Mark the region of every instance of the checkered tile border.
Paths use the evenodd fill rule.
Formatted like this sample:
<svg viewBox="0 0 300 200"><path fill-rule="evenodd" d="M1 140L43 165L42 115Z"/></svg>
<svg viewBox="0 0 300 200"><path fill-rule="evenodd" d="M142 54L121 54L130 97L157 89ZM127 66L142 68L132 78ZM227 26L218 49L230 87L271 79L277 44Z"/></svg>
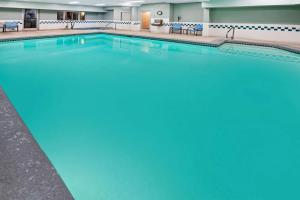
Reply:
<svg viewBox="0 0 300 200"><path fill-rule="evenodd" d="M128 25L132 24L136 25L140 24L138 22L124 21L118 21L96 20L90 21L92 20L87 20L83 21L71 21L76 23L79 24L107 24L111 23L120 24L124 24ZM61 24L70 23L70 21L68 20L56 20L50 21L46 20L42 20L38 23L43 24Z"/></svg>
<svg viewBox="0 0 300 200"><path fill-rule="evenodd" d="M209 28L220 29L227 29L233 27L237 28L235 29L246 30L255 30L272 31L281 31L296 32L300 32L300 28L293 27L279 26L266 26L256 25L258 26L252 25L254 26L250 25L209 25Z"/></svg>
<svg viewBox="0 0 300 200"><path fill-rule="evenodd" d="M185 23L177 22L173 22L171 23L166 23L162 24L165 26L169 26L168 27L172 25L173 24L181 24L183 26L188 26L188 27L192 26L196 26L198 24L202 24L200 23Z"/></svg>

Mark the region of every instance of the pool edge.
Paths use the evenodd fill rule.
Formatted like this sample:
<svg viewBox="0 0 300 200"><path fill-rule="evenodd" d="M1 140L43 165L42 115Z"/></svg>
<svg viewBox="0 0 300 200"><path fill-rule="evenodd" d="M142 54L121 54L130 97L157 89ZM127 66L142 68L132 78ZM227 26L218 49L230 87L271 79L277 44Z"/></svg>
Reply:
<svg viewBox="0 0 300 200"><path fill-rule="evenodd" d="M298 50L299 49L289 47L284 45L268 43L258 42L254 42L239 40L227 40L223 43L236 44L248 45L255 46L268 47L277 49L287 51L293 53L300 54L300 49Z"/></svg>
<svg viewBox="0 0 300 200"><path fill-rule="evenodd" d="M215 47L219 47L227 43L232 44L236 44L249 45L258 46L269 47L287 51L293 53L300 54L300 49L295 48L284 45L274 43L266 42L261 42L237 40L221 39L216 40L212 42L201 42L185 40L166 38L155 37L149 36L144 35L146 36L132 34L120 33L116 33L105 31L96 31L98 32L82 33L68 33L52 35L34 36L19 37L15 38L10 38L0 39L0 43L3 42L15 41L26 40L36 39L51 38L69 36L84 35L103 34L114 35L130 37L137 38L141 38L155 40L171 42L188 44L206 46Z"/></svg>
<svg viewBox="0 0 300 200"><path fill-rule="evenodd" d="M0 199L32 199L55 200L73 200L74 198L44 152L38 144L24 123L2 88L0 86Z"/></svg>

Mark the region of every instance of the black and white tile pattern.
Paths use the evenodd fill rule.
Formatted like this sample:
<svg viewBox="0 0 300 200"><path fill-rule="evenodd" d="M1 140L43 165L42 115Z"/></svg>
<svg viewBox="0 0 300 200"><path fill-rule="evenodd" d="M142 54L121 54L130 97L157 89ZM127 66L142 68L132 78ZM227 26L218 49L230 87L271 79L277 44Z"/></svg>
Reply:
<svg viewBox="0 0 300 200"><path fill-rule="evenodd" d="M233 25L227 24L229 25L223 24L211 24L210 23L209 28L216 29L226 29L234 27L237 29L244 30L251 30L268 31L277 31L296 32L300 32L300 28L288 26L284 26L266 25L265 26L261 25Z"/></svg>
<svg viewBox="0 0 300 200"><path fill-rule="evenodd" d="M137 25L135 24L140 24L139 22L125 21L121 21L99 20L87 20L83 21L75 20L77 21L63 20L40 20L39 24L64 24L74 22L72 23L83 24L111 24L109 23L120 24L130 25L132 24Z"/></svg>
<svg viewBox="0 0 300 200"><path fill-rule="evenodd" d="M203 24L199 22L200 23L195 23L181 22L171 22L169 23L165 23L162 25L167 26L171 26L173 24L180 24L185 27L192 27L197 25L198 24Z"/></svg>

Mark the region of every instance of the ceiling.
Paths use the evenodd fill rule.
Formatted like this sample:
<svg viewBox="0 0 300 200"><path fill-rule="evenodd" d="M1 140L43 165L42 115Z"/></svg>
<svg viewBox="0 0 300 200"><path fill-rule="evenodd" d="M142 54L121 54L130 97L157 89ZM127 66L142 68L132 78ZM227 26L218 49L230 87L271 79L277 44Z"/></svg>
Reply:
<svg viewBox="0 0 300 200"><path fill-rule="evenodd" d="M47 3L60 4L84 6L106 7L111 6L140 6L141 4L154 3L179 3L200 2L205 2L204 7L228 7L251 6L255 6L278 5L293 5L300 4L300 0L0 0L0 2L26 2Z"/></svg>
<svg viewBox="0 0 300 200"><path fill-rule="evenodd" d="M196 2L200 2L209 1L207 0L17 0L15 1L24 2L33 2L46 3L65 4L80 5L99 6L103 7L104 6L132 6L150 3L179 3Z"/></svg>

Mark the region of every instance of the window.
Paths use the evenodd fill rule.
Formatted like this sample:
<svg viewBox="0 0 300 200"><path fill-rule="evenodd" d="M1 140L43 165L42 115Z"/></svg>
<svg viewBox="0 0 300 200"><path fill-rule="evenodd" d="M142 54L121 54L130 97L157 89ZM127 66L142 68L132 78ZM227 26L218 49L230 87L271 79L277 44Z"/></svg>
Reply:
<svg viewBox="0 0 300 200"><path fill-rule="evenodd" d="M85 20L85 12L72 12L66 11L68 12L57 12L57 20Z"/></svg>
<svg viewBox="0 0 300 200"><path fill-rule="evenodd" d="M72 17L73 15L72 20L78 20L78 13L77 12L73 12L72 15Z"/></svg>
<svg viewBox="0 0 300 200"><path fill-rule="evenodd" d="M66 12L65 19L66 20L72 20L73 18L72 12Z"/></svg>
<svg viewBox="0 0 300 200"><path fill-rule="evenodd" d="M57 12L57 20L64 20L64 12Z"/></svg>
<svg viewBox="0 0 300 200"><path fill-rule="evenodd" d="M85 20L85 12L80 12L80 20Z"/></svg>

